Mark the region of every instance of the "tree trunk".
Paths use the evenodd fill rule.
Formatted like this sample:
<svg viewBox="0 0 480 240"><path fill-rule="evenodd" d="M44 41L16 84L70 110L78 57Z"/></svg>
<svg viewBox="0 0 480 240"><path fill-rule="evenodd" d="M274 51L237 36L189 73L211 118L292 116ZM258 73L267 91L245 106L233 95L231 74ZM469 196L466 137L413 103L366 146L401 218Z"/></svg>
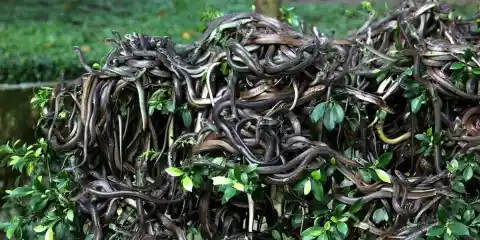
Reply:
<svg viewBox="0 0 480 240"><path fill-rule="evenodd" d="M255 0L255 11L261 14L275 18L279 19L281 15L280 10L281 0Z"/></svg>

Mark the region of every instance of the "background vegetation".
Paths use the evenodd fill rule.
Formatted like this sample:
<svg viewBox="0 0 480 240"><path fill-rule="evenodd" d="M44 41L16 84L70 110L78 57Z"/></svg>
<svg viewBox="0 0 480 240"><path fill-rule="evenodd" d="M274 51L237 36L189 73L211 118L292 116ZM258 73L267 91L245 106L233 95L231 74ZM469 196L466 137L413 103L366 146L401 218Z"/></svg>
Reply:
<svg viewBox="0 0 480 240"><path fill-rule="evenodd" d="M197 37L201 29L199 24L200 14L210 8L226 12L250 11L252 1L238 0L150 0L138 1L116 0L107 1L85 0L66 1L60 0L46 0L42 1L32 0L21 1L3 0L0 12L0 33L2 37L0 41L0 83L11 83L45 81L54 81L58 79L60 72L64 71L67 80L75 77L84 72L71 46L79 45L87 55L89 63L98 62L111 47L104 43L104 39L111 37L111 31L116 30L122 34L132 32L154 35L163 35L170 36L176 41L188 42ZM362 6L358 0L346 5L338 1L283 1L283 9L296 14L309 23L315 24L321 31L328 32L333 28L338 37L345 37L349 30L358 28L367 18L367 13L358 11ZM382 2L373 4L374 8L380 11L393 5ZM476 9L463 8L469 12Z"/></svg>

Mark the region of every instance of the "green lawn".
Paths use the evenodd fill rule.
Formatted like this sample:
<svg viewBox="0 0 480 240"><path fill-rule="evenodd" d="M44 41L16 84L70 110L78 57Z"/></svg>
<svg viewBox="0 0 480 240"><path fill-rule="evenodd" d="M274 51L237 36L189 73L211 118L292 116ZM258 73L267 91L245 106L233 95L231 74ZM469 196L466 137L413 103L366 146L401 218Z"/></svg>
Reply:
<svg viewBox="0 0 480 240"><path fill-rule="evenodd" d="M224 12L250 11L251 7L249 3L254 1L238 0L155 0L133 1L121 0L97 1L93 0L73 1L68 2L59 0L23 0L21 5L17 1L9 0L3 0L0 12L0 77L0 83L8 83L42 81L51 81L57 79L61 70L65 71L67 79L77 76L83 72L76 55L72 50L72 46L77 45L82 47L90 63L98 61L108 52L110 46L103 43L103 39L111 37L111 30L117 30L122 34L136 32L148 35L168 35L178 42L189 42L194 40L198 35L200 20L198 13L203 12L209 7ZM286 3L284 7L295 6L294 12L307 21L316 24L320 31L328 33L334 28L337 37L346 36L347 31L359 27L366 20L366 14L359 14L357 5L349 5L352 15L347 14L343 4L333 3L298 4ZM385 8L382 4L374 6L379 9Z"/></svg>

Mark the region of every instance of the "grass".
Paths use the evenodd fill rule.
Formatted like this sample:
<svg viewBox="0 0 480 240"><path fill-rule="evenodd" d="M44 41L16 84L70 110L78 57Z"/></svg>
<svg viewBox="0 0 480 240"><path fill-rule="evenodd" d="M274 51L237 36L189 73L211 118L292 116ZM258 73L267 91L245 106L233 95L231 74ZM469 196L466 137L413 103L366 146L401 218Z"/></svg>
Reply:
<svg viewBox="0 0 480 240"><path fill-rule="evenodd" d="M76 55L72 49L74 45L81 46L85 53L90 63L97 62L109 51L110 45L104 44L103 40L112 36L110 31L115 30L122 34L135 32L150 35L170 36L177 42L190 42L199 36L198 30L200 22L198 13L203 12L209 7L224 12L231 12L250 11L252 1L240 0L150 0L138 1L116 0L103 1L87 0L76 0L67 2L60 0L25 0L19 5L17 1L9 0L3 0L0 14L0 83L39 81L51 81L57 79L60 71L65 71L67 79L72 78L83 72ZM362 25L367 18L366 13L360 14L356 6L349 6L351 14L346 13L346 9L342 3L307 3L301 4L285 3L284 6L295 6L294 12L307 21L318 26L320 31L329 33L331 29L335 29L337 38L345 36L349 30L355 29ZM375 8L383 8L383 4L379 4Z"/></svg>

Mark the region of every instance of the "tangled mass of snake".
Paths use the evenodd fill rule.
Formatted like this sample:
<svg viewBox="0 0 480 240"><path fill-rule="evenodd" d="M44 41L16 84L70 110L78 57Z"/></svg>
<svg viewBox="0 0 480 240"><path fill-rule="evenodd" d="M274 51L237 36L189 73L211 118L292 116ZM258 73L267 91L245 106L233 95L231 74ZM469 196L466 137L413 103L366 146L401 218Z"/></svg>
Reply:
<svg viewBox="0 0 480 240"><path fill-rule="evenodd" d="M314 218L332 211L339 205L343 207L363 203L354 220L349 221L348 239L356 239L365 234L381 239L412 239L423 236L436 220L436 210L441 202L456 196L451 183L456 174L447 170L447 162L456 157L476 153L480 147L479 109L480 89L478 76L465 74L463 82L458 83L458 69L452 66L462 62L465 71L480 68L478 55L480 36L474 29L475 20L449 17L451 8L428 0L422 4L405 3L382 19L370 18L362 27L345 39L338 39L302 25L297 29L281 21L254 12L227 14L210 21L198 40L190 44L176 44L168 37L149 36L135 33L122 36L117 32L107 41L114 46L99 68L90 67L79 48L75 48L86 71L77 81L61 83L54 90L41 125L51 147L68 158L66 169L80 186L72 197L95 239L185 239L191 228L196 229L203 239L273 239L272 230L285 234L300 240L302 231L313 226L324 226ZM382 207L390 217L378 224L371 220L373 212ZM433 141L422 153L422 136L443 136L442 141ZM388 154L392 159L388 162L378 162ZM304 184L309 185L316 194L309 193ZM320 186L304 182L314 179ZM214 182L223 179L224 185Z"/></svg>

